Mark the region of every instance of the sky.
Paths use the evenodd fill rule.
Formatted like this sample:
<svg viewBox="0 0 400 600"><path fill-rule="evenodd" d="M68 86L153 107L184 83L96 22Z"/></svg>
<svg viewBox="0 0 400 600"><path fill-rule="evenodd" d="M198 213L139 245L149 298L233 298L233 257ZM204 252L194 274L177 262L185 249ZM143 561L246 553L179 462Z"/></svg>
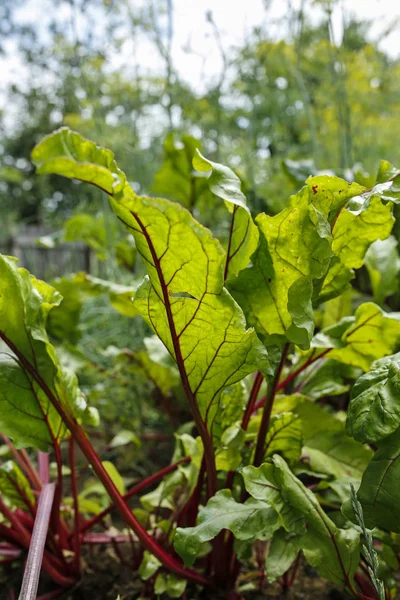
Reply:
<svg viewBox="0 0 400 600"><path fill-rule="evenodd" d="M211 10L225 48L242 44L254 26L265 24L272 35L278 38L284 26L287 9L287 0L272 0L270 11L265 12L263 0L174 0L174 33L173 56L175 66L181 77L193 86L200 93L205 89L206 83L217 77L222 69L222 59L210 26L205 17L207 11ZM388 26L398 18L399 26L393 33L382 40L380 47L394 57L400 56L399 34L400 20L400 3L392 0L342 0L342 8L361 18L372 19L374 24L371 30L372 37L379 39ZM110 69L116 68L125 62L127 58L135 55L136 62L141 65L142 72L156 72L162 68L163 64L149 40L144 37L137 42L127 41L120 53L112 56L110 63ZM68 24L68 4L55 0L27 0L17 14L19 21L33 23L38 30L45 29L47 15L51 14L51 7L58 6L59 18L64 18ZM17 54L15 44L11 41L6 43L8 55L0 60L0 106L6 86L11 82L24 80L27 74ZM342 27L342 11L339 7L333 14L334 34L336 42L340 42ZM133 6L138 6L151 0L131 0ZM312 11L311 18L317 20L320 14L317 7ZM302 0L292 0L292 4L295 8Z"/></svg>

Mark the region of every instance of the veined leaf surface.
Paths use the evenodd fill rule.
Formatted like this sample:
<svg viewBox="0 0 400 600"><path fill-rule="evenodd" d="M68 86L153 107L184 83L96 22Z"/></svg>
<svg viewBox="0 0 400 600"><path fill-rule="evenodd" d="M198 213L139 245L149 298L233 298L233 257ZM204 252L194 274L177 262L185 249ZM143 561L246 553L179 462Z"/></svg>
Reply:
<svg viewBox="0 0 400 600"><path fill-rule="evenodd" d="M373 363L371 370L360 377L353 386L347 419L347 432L353 437L363 443L376 443L390 435L400 427L400 352L392 356L386 357Z"/></svg>
<svg viewBox="0 0 400 600"><path fill-rule="evenodd" d="M197 409L209 428L218 407L220 393L225 387L238 381L255 370L268 367L266 354L253 329L247 329L242 311L223 286L223 267L224 251L208 230L195 221L191 214L181 206L164 199L137 196L126 182L126 177L118 168L111 153L86 140L77 134L63 128L43 140L34 150L33 157L41 172L53 172L69 177L76 177L99 186L109 194L112 208L118 217L135 237L137 248L146 265L148 276L137 291L134 305L160 338L177 362L182 380L192 411Z"/></svg>

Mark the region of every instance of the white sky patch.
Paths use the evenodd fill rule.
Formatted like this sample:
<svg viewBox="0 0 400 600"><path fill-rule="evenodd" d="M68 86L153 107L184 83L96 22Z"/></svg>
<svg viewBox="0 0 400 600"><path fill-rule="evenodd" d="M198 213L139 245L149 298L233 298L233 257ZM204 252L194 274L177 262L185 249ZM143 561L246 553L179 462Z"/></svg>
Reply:
<svg viewBox="0 0 400 600"><path fill-rule="evenodd" d="M249 38L254 27L264 26L273 38L279 39L287 29L287 2L283 0L273 0L270 10L265 10L263 0L178 0L174 0L174 36L172 52L174 65L181 78L188 83L200 94L218 79L223 68L223 61L212 29L206 18L207 11L212 11L213 18L217 26L227 55L232 46L240 46ZM369 19L373 22L370 32L371 39L379 40L379 47L393 57L399 57L398 27L388 35L382 36L400 17L400 4L389 0L342 0L346 14L351 14L360 19ZM153 43L145 34L132 39L127 39L120 52L111 54L108 69L127 68L132 69L132 64L138 65L141 74L156 74L164 71L164 63ZM16 12L19 23L34 24L37 31L46 39L46 28L56 5L58 19L64 23L67 31L73 32L74 25L69 4L55 0L27 0L23 7ZM29 72L19 57L15 41L10 40L5 43L7 55L0 59L0 107L5 105L6 88L12 83L28 83ZM334 36L336 43L340 43L343 29L343 13L340 7L334 10L333 18ZM101 18L90 20L91 29L101 36L102 27ZM321 16L321 9L315 6L311 11L311 18L317 22ZM84 27L77 18L75 24L79 36L84 36ZM131 5L135 8L151 0L131 0ZM293 7L299 7L301 0L292 0Z"/></svg>

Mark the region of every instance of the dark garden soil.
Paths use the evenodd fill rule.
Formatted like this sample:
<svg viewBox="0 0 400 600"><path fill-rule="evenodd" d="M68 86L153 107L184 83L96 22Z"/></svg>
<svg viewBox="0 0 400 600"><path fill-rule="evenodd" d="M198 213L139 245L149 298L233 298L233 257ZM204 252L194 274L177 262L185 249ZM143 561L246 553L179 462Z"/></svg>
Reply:
<svg viewBox="0 0 400 600"><path fill-rule="evenodd" d="M80 584L74 590L58 597L64 600L116 600L119 594L122 600L133 600L139 598L156 598L151 592L144 587L138 576L132 575L132 568L128 565L122 565L111 547L97 547L86 553L85 562L85 574ZM284 593L278 584L271 585L261 590L255 590L244 593L243 598L250 600L272 599L277 600L350 600L350 596L341 589L318 577L315 571L303 563L299 569L296 579L291 589ZM0 573L0 600L13 600L18 598L21 575L21 568L8 569ZM186 600L223 600L223 596L218 595L205 591L199 594L195 588L188 587ZM45 594L54 588L48 586L43 580L38 593Z"/></svg>

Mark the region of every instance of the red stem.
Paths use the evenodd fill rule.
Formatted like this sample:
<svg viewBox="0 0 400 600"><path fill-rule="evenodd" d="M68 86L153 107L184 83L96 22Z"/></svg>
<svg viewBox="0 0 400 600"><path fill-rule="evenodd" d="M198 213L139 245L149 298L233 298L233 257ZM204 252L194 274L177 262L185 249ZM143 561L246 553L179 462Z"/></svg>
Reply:
<svg viewBox="0 0 400 600"><path fill-rule="evenodd" d="M312 364L323 357L333 349L329 348L322 352L322 353L315 357L313 352L308 360L294 371L287 376L283 381L278 384L276 388L276 392L277 392L284 388L294 379L302 372ZM260 409L264 405L266 401L267 396L263 396L254 406L253 413Z"/></svg>
<svg viewBox="0 0 400 600"><path fill-rule="evenodd" d="M154 474L148 477L130 489L123 497L125 501L133 496L138 494L145 489L166 475L176 470L181 465L191 461L191 457L186 457L166 467ZM115 507L114 503L79 527L79 533L82 534L99 522L103 520L108 514L110 514Z"/></svg>
<svg viewBox="0 0 400 600"><path fill-rule="evenodd" d="M35 490L40 491L42 485L38 474L29 458L27 452L23 449L17 450L11 441L4 435L0 433L0 436L8 447L11 453L29 480Z"/></svg>
<svg viewBox="0 0 400 600"><path fill-rule="evenodd" d="M196 395L192 391L186 370L178 336L176 329L171 307L168 289L161 266L160 258L158 257L151 239L147 230L139 217L136 213L131 212L132 217L136 220L145 239L149 248L157 273L162 292L165 309L176 361L182 382L194 420L203 444L207 470L207 482L208 496L211 497L217 492L218 486L215 457L212 438L202 417L197 402Z"/></svg>
<svg viewBox="0 0 400 600"><path fill-rule="evenodd" d="M57 481L51 518L51 526L54 532L58 533L61 546L64 549L68 549L68 536L69 532L65 523L61 516L61 505L63 490L62 458L60 445L57 439L52 434L57 468Z"/></svg>
<svg viewBox="0 0 400 600"><path fill-rule="evenodd" d="M25 528L20 521L4 503L0 496L0 510L6 518L11 524L13 529L9 529L3 526L0 527L0 531L3 538L19 545L26 549L29 549L31 542L31 535ZM73 585L76 580L70 577L64 576L60 571L60 566L54 566L55 558L48 555L48 554L45 550L42 564L43 568L53 580L60 585L66 587Z"/></svg>
<svg viewBox="0 0 400 600"><path fill-rule="evenodd" d="M114 502L126 524L132 528L145 548L157 558L167 569L181 577L207 587L214 587L210 580L194 570L186 568L179 562L171 556L156 542L151 537L132 512L114 484L81 426L72 414L67 413L68 407L64 407L58 400L45 381L23 354L7 336L0 329L0 337L9 347L17 357L24 370L29 373L42 389L75 439L87 460L92 466L94 471Z"/></svg>
<svg viewBox="0 0 400 600"><path fill-rule="evenodd" d="M278 386L278 383L291 345L288 342L283 349L281 359L273 379L267 393L267 399L264 408L257 440L253 464L255 467L259 467L263 460L264 455L265 441L268 431L273 404Z"/></svg>
<svg viewBox="0 0 400 600"><path fill-rule="evenodd" d="M78 490L76 472L76 468L74 446L74 440L71 436L69 440L69 464L71 471L71 484L73 500L74 514L74 527L73 531L74 543L74 566L77 572L80 573L80 543L79 520L79 509Z"/></svg>
<svg viewBox="0 0 400 600"><path fill-rule="evenodd" d="M258 372L255 377L253 385L250 393L249 400L247 404L245 412L243 416L241 425L242 429L246 431L250 420L251 416L255 410L255 407L257 399L264 377L262 373Z"/></svg>

